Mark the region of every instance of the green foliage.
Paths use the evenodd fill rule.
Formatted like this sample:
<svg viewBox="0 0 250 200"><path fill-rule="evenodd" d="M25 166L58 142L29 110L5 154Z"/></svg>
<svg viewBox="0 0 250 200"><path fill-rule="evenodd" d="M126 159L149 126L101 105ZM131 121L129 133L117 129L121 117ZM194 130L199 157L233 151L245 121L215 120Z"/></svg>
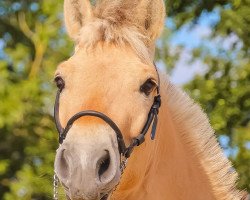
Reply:
<svg viewBox="0 0 250 200"><path fill-rule="evenodd" d="M72 44L66 36L62 21L62 1L51 1L25 0L17 1L6 0L0 2L0 47L0 72L0 198L5 200L20 199L52 199L52 191L53 161L57 144L57 137L52 116L55 91L52 83L54 70L59 63L70 55L73 48ZM250 145L250 127L249 123L250 117L250 72L249 53L250 1L232 0L208 1L180 0L166 1L168 13L174 23L174 30L165 29L164 36L158 46L157 57L161 59L170 70L181 53L183 47L179 47L173 53L169 41L172 34L184 25L196 23L204 12L209 12L215 9L219 10L220 19L218 23L214 24L211 36L205 40L209 41L234 35L240 39L226 50L219 44L216 50L210 49L204 44L193 50L193 59L202 60L207 66L205 74L197 76L189 83L185 87L190 93L202 106L209 115L212 124L219 136L227 136L230 142L225 148L233 153L229 154L240 176L239 187L246 188L250 191L250 155L249 151Z"/></svg>
<svg viewBox="0 0 250 200"><path fill-rule="evenodd" d="M57 137L52 116L53 108L54 88L52 84L54 70L58 63L64 59L69 55L72 48L72 43L68 41L63 27L61 11L62 11L62 2L54 1L22 1L18 2L6 1L1 1L0 32L3 43L3 49L0 55L1 59L0 66L0 131L1 135L0 146L0 199L52 199L52 187L53 167L55 151L57 147Z"/></svg>

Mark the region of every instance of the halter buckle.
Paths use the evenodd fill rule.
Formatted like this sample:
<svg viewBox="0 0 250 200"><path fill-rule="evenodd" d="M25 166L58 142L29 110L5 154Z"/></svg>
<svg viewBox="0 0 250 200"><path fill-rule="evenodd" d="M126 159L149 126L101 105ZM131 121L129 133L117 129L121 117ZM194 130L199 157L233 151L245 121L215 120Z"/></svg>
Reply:
<svg viewBox="0 0 250 200"><path fill-rule="evenodd" d="M160 108L161 104L161 97L159 93L158 95L154 97L154 102L152 108L157 110L157 115L158 113L158 109Z"/></svg>

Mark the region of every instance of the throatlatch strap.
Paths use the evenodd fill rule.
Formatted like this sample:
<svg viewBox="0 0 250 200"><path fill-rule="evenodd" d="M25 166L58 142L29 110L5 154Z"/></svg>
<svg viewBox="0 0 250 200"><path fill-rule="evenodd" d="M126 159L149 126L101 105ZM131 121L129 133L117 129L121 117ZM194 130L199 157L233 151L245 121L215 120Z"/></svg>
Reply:
<svg viewBox="0 0 250 200"><path fill-rule="evenodd" d="M151 124L152 124L151 137L152 140L154 140L157 126L158 121L158 117L159 109L161 105L161 97L159 94L154 98L154 102L150 110L147 121L143 128L141 132L138 136L134 138L128 148L126 148L125 157L128 158L129 158L132 152L134 147L137 146L141 145L145 140L145 136L149 129ZM152 123L153 121L153 125Z"/></svg>
<svg viewBox="0 0 250 200"><path fill-rule="evenodd" d="M154 118L152 126L151 136L151 140L154 140L157 126L158 122L158 117L156 113L156 111L154 111L155 113L154 114Z"/></svg>

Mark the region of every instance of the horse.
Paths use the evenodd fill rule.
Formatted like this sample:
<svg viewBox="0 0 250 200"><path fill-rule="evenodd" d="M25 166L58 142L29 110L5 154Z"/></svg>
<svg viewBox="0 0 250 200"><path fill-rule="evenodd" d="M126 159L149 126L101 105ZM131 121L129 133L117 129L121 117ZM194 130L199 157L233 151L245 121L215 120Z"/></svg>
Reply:
<svg viewBox="0 0 250 200"><path fill-rule="evenodd" d="M55 73L55 81L58 88L58 93L55 108L55 117L60 137L61 144L57 150L55 160L55 173L62 185L68 199L97 200L200 200L237 200L242 199L244 194L236 188L237 175L230 162L223 154L206 114L202 110L188 95L170 81L165 72L157 70L154 64L155 42L160 35L164 25L165 15L164 0L99 0L94 3L87 0L64 0L64 16L67 33L75 44L74 54L67 60L59 64Z"/></svg>

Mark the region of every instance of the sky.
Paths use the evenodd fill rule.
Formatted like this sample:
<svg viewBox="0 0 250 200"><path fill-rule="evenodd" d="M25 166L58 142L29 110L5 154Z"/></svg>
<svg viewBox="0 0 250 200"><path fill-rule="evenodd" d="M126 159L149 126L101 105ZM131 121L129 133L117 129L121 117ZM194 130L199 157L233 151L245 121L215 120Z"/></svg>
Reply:
<svg viewBox="0 0 250 200"><path fill-rule="evenodd" d="M212 46L215 44L208 44L208 41L204 39L212 33L211 28L220 20L218 10L208 13L203 13L195 26L191 27L188 25L183 26L180 30L173 34L170 40L170 44L174 48L180 45L185 48L181 54L180 58L177 62L173 72L171 76L171 80L178 85L182 85L186 83L192 79L195 74L204 73L206 66L202 62L198 60L190 64L189 61L191 58L191 51L195 48L202 44L206 43L206 46ZM166 20L166 27L172 29L173 25L171 18Z"/></svg>

